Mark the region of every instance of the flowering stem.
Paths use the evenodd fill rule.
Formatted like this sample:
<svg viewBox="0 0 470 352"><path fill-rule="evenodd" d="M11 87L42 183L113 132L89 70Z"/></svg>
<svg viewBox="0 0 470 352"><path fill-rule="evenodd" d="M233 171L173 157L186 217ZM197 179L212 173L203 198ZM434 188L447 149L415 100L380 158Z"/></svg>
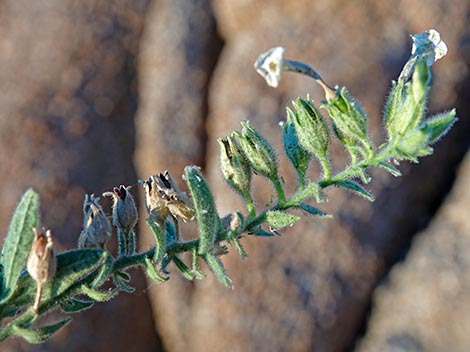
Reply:
<svg viewBox="0 0 470 352"><path fill-rule="evenodd" d="M274 187L278 196L278 200L279 204L283 204L285 201L285 195L284 190L282 186L281 180L280 180L279 176L276 176L276 178L272 180Z"/></svg>

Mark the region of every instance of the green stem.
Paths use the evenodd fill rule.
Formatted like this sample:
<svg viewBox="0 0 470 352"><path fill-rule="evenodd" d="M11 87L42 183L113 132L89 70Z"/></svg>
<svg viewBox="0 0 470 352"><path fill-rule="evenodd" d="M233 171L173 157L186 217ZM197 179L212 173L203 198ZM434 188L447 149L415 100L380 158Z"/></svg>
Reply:
<svg viewBox="0 0 470 352"><path fill-rule="evenodd" d="M284 203L286 198L285 197L284 189L283 189L281 181L278 175L272 181L276 192L278 197L278 202L279 204L283 204Z"/></svg>

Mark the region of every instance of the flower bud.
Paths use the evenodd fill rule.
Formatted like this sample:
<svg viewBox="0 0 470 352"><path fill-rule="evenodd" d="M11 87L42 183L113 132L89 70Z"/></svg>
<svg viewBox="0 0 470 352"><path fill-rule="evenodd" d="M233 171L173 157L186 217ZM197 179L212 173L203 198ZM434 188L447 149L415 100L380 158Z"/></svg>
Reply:
<svg viewBox="0 0 470 352"><path fill-rule="evenodd" d="M322 105L328 112L334 123L335 127L338 131L338 135L345 136L340 140L348 147L354 147L359 142L367 146L368 142L368 132L366 115L357 101L350 97L346 87L342 87L341 89L337 89L337 94L333 97L329 99Z"/></svg>
<svg viewBox="0 0 470 352"><path fill-rule="evenodd" d="M241 123L243 127L242 133L234 132L234 134L238 139L240 147L254 171L266 177L274 182L278 178L277 173L277 160L275 152L273 148L263 136L250 126L249 122L247 121Z"/></svg>
<svg viewBox="0 0 470 352"><path fill-rule="evenodd" d="M83 207L84 218L83 229L79 237L78 244L78 248L104 248L106 243L112 237L112 227L99 202L100 197L96 197L93 195L85 195Z"/></svg>
<svg viewBox="0 0 470 352"><path fill-rule="evenodd" d="M298 98L293 104L295 108L295 113L291 115L299 141L305 150L315 155L320 160L326 158L327 151L329 143L329 133L328 126L318 110L316 109L314 105L304 99Z"/></svg>
<svg viewBox="0 0 470 352"><path fill-rule="evenodd" d="M27 262L27 269L29 274L36 282L41 284L47 282L54 276L56 269L56 259L53 250L53 242L50 230L45 231L43 228L40 232L34 227L34 238L32 247Z"/></svg>
<svg viewBox="0 0 470 352"><path fill-rule="evenodd" d="M287 108L286 110L287 114L287 118L285 123L280 123L282 130L283 141L284 147L286 154L296 170L300 181L303 184L305 177L311 158L311 154L304 149L299 140L298 135L295 129L294 121L296 117L294 113L291 109Z"/></svg>
<svg viewBox="0 0 470 352"><path fill-rule="evenodd" d="M245 157L242 153L238 144L233 137L228 136L229 137L221 138L217 140L220 146L221 169L227 183L238 193L244 198L248 197L250 192L251 174L251 169L249 164Z"/></svg>
<svg viewBox="0 0 470 352"><path fill-rule="evenodd" d="M107 192L103 193L103 196L109 196L113 197L113 224L124 233L127 234L131 232L137 223L138 217L137 209L135 203L133 196L130 194L129 190L131 186L126 187L122 185L118 187L114 187L112 192Z"/></svg>
<svg viewBox="0 0 470 352"><path fill-rule="evenodd" d="M43 284L50 280L54 275L56 271L56 259L53 250L53 242L50 230L44 233L45 229L39 231L33 227L34 238L31 250L27 262L27 270L29 274L37 283L37 291L35 301L32 309L37 312L40 302Z"/></svg>

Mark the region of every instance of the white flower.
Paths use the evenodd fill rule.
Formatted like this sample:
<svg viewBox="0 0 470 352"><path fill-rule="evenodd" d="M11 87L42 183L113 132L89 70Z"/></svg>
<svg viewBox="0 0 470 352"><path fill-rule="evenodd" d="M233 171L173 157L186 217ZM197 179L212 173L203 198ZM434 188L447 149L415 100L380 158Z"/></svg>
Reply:
<svg viewBox="0 0 470 352"><path fill-rule="evenodd" d="M269 86L273 87L277 87L280 81L283 62L283 55L285 50L282 46L277 46L260 55L257 59L254 65L256 70L266 81Z"/></svg>
<svg viewBox="0 0 470 352"><path fill-rule="evenodd" d="M412 57L426 57L428 66L431 66L434 62L443 57L447 54L447 46L444 41L441 40L439 32L433 29L431 29L421 33L412 35L411 37L413 41L412 53Z"/></svg>

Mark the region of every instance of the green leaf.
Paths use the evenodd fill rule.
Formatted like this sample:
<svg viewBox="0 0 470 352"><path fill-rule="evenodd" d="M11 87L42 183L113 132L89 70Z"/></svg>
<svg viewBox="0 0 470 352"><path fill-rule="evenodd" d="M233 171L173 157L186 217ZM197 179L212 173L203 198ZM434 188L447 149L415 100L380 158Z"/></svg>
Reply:
<svg viewBox="0 0 470 352"><path fill-rule="evenodd" d="M273 237L274 235L273 233L266 231L260 227L254 231L249 233L251 235L252 235L260 237Z"/></svg>
<svg viewBox="0 0 470 352"><path fill-rule="evenodd" d="M155 267L151 259L150 258L146 258L145 261L145 266L146 274L153 280L157 282L164 282L168 280L168 277L164 277L159 274L155 268Z"/></svg>
<svg viewBox="0 0 470 352"><path fill-rule="evenodd" d="M270 211L266 212L266 222L273 227L277 229L279 229L283 228L287 226L291 226L294 222L298 221L300 218L299 216L280 211Z"/></svg>
<svg viewBox="0 0 470 352"><path fill-rule="evenodd" d="M329 218L333 218L333 215L327 213L321 210L306 203L300 203L299 207L303 210L309 213L309 214L321 217Z"/></svg>
<svg viewBox="0 0 470 352"><path fill-rule="evenodd" d="M93 306L94 302L92 301L87 301L71 297L70 297L60 303L60 305L64 313L74 313L82 311L87 309Z"/></svg>
<svg viewBox="0 0 470 352"><path fill-rule="evenodd" d="M206 253L203 257L211 271L214 273L218 280L224 284L227 288L234 288L230 279L226 274L225 269L222 263L218 257L210 253Z"/></svg>
<svg viewBox="0 0 470 352"><path fill-rule="evenodd" d="M285 206L294 206L301 201L309 198L313 196L314 196L318 199L321 198L321 189L317 183L311 182L307 185L307 186L299 190L294 194L292 196L286 203Z"/></svg>
<svg viewBox="0 0 470 352"><path fill-rule="evenodd" d="M43 326L38 328L25 328L14 325L12 327L12 332L16 335L24 338L28 342L32 344L37 344L41 343L45 341L49 338L56 332L69 323L73 319L70 317L66 317L66 318L58 322L48 325Z"/></svg>
<svg viewBox="0 0 470 352"><path fill-rule="evenodd" d="M241 258L244 259L248 257L248 255L241 243L239 239L240 238L234 237L232 238L231 238Z"/></svg>
<svg viewBox="0 0 470 352"><path fill-rule="evenodd" d="M30 189L25 192L16 208L10 223L7 236L4 243L1 255L1 263L3 267L3 284L2 301L7 300L13 292L23 269L25 267L34 237L32 228L38 226L39 216L39 196L34 190Z"/></svg>
<svg viewBox="0 0 470 352"><path fill-rule="evenodd" d="M449 131L452 126L457 120L456 113L456 109L451 109L453 110L443 113L439 114L425 120L419 125L419 129L427 135L428 139L428 143L431 144L437 141L445 135Z"/></svg>
<svg viewBox="0 0 470 352"><path fill-rule="evenodd" d="M172 259L176 266L181 272L185 278L191 281L195 278L194 277L192 270L176 255L172 257Z"/></svg>
<svg viewBox="0 0 470 352"><path fill-rule="evenodd" d="M400 171L392 165L384 161L380 161L382 162L379 162L378 166L386 170L392 174L393 176L398 177L402 175Z"/></svg>
<svg viewBox="0 0 470 352"><path fill-rule="evenodd" d="M117 271L116 274L117 275L126 282L127 282L131 281L131 277L130 274L124 271Z"/></svg>
<svg viewBox="0 0 470 352"><path fill-rule="evenodd" d="M193 199L196 212L196 217L200 235L200 239L198 251L199 254L204 254L208 252L213 248L218 232L221 227L220 219L218 215L212 193L201 173L198 167L192 166L185 166L185 176L187 184Z"/></svg>
<svg viewBox="0 0 470 352"><path fill-rule="evenodd" d="M336 185L347 189L365 198L370 201L374 201L374 196L371 194L366 190L359 184L353 181L349 180L343 180L335 183Z"/></svg>
<svg viewBox="0 0 470 352"><path fill-rule="evenodd" d="M118 290L115 289L106 291L102 291L95 289L91 288L84 284L84 285L81 286L81 293L85 294L86 295L90 298L94 300L99 302L103 302L108 301L118 294Z"/></svg>
<svg viewBox="0 0 470 352"><path fill-rule="evenodd" d="M114 282L118 289L125 292L129 293L133 293L135 290L135 288L128 285L127 284L123 278L120 275L116 274L118 275L114 275Z"/></svg>
<svg viewBox="0 0 470 352"><path fill-rule="evenodd" d="M156 245L155 248L154 261L157 262L161 261L166 251L166 237L164 229L160 225L159 223L155 221L154 217L151 216L146 219L146 221L150 228L155 238Z"/></svg>

